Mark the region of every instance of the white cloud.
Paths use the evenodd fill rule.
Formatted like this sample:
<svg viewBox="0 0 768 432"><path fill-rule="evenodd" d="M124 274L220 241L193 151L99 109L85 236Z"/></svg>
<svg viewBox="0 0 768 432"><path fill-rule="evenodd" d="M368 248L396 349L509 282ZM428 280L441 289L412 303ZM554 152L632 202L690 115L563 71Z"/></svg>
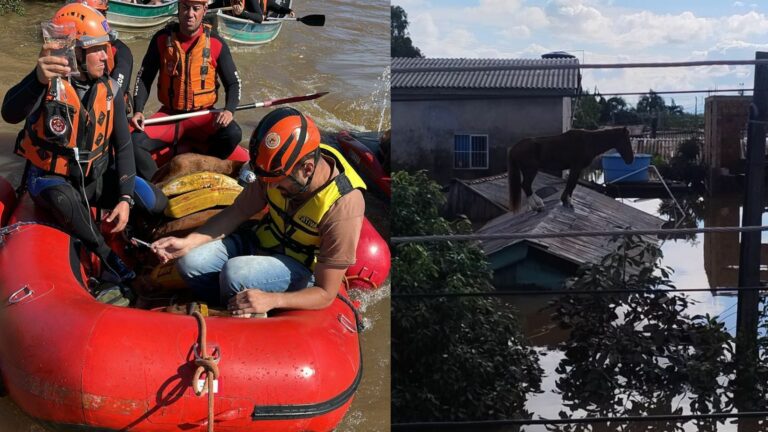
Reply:
<svg viewBox="0 0 768 432"><path fill-rule="evenodd" d="M530 0L469 0L460 7L445 7L433 0L401 0L411 22L410 31L415 44L429 57L468 57L479 58L512 57L537 58L545 52L567 50L588 63L643 62L721 59L752 59L756 50L768 50L768 16L756 10L745 9L738 13L715 15L703 15L695 10L664 13L643 8L642 2L629 7L615 5L609 0L553 0L543 3ZM658 90L728 88L741 82L752 83L752 67L646 69L628 70L612 73L585 71L583 80L585 88L593 88L596 84L603 92L642 91L653 88ZM680 95L675 101L693 108L694 95ZM740 2L746 8L747 2Z"/></svg>
<svg viewBox="0 0 768 432"><path fill-rule="evenodd" d="M733 4L733 6L738 7L743 7L746 5L743 2L739 1L735 1Z"/></svg>
<svg viewBox="0 0 768 432"><path fill-rule="evenodd" d="M531 36L531 32L527 26L522 25L518 26L514 26L508 29L502 30L497 34L502 38L517 39L522 39L527 38Z"/></svg>
<svg viewBox="0 0 768 432"><path fill-rule="evenodd" d="M768 17L761 13L751 11L745 14L726 17L721 20L722 26L723 36L736 38L741 37L747 37L753 35L768 35Z"/></svg>

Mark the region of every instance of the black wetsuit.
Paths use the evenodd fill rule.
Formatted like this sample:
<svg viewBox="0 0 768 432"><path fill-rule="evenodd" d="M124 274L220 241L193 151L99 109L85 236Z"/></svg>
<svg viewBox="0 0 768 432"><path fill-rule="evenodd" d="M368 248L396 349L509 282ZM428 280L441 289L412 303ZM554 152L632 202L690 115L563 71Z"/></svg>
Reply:
<svg viewBox="0 0 768 432"><path fill-rule="evenodd" d="M223 85L226 97L224 109L234 114L240 101L241 93L241 84L234 61L227 45L221 37L215 31L211 31L210 38L210 58L215 67L217 78ZM134 97L134 112L143 112L154 80L158 73L161 65L160 53L165 47L166 38L171 37L172 32L178 32L178 24L174 24L159 31L154 35L148 47L137 76ZM172 144L162 140L150 138L147 133L138 130L133 132L134 149L136 160L137 172L140 177L150 180L157 170L157 166L151 156L151 152ZM224 159L232 153L242 139L242 130L233 118L228 126L219 129L207 137L192 137L198 140L207 139L208 145L206 154ZM177 112L168 107L163 107L164 111L172 114ZM195 44L197 39L190 43Z"/></svg>
<svg viewBox="0 0 768 432"><path fill-rule="evenodd" d="M130 81L132 73L133 63L133 57L129 47L120 40L115 40L112 45L115 50L114 57L115 66L110 76L117 81L128 104L126 107L126 113L129 113L131 109L131 100Z"/></svg>
<svg viewBox="0 0 768 432"><path fill-rule="evenodd" d="M92 220L86 201L91 205L98 205L103 208L112 209L118 202L120 196L127 195L133 197L136 187L134 155L127 119L122 114L115 114L113 122L113 129L108 143L113 149L108 158L104 158L95 164L87 178L81 179L79 175L67 177L46 173L31 165L27 186L34 201L38 205L49 210L57 223L82 242L90 250L106 261L111 251ZM48 87L39 82L34 70L6 93L2 107L2 116L5 121L15 124L25 120L33 123L39 114L41 101ZM168 201L157 188L142 181L142 187L152 189L147 203L137 195L137 204L154 213L162 212ZM97 80L81 82L73 78L71 82L81 100L86 101ZM123 94L119 89L113 100L115 113L125 113Z"/></svg>
<svg viewBox="0 0 768 432"><path fill-rule="evenodd" d="M245 0L245 7L243 13L237 17L251 20L260 24L264 19L265 15L271 12L277 15L283 15L292 13L292 9L283 6L275 0L269 0L267 6L267 12L262 11L260 2L257 0ZM229 0L215 0L211 5L210 3L209 8L215 8L229 6Z"/></svg>

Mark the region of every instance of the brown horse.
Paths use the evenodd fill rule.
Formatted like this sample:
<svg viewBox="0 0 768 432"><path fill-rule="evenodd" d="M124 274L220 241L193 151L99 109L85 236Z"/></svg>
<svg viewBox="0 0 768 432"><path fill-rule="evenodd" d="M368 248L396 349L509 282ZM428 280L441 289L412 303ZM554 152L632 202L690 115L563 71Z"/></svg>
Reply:
<svg viewBox="0 0 768 432"><path fill-rule="evenodd" d="M526 138L519 141L508 150L508 175L510 199L510 211L517 212L521 203L521 188L526 193L530 207L535 210L541 210L544 202L532 193L532 183L539 170L561 171L569 168L567 184L561 196L563 206L572 208L571 196L582 170L589 165L594 158L610 149L615 148L627 164L633 163L634 157L627 128L621 127L593 131L577 129L573 129L556 136Z"/></svg>

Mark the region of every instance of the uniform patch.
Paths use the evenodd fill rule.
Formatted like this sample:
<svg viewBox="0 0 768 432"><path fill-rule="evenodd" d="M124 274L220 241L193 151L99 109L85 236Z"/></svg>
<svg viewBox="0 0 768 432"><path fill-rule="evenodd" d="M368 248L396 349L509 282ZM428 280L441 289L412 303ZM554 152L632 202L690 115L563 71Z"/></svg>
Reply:
<svg viewBox="0 0 768 432"><path fill-rule="evenodd" d="M64 119L61 116L55 115L49 119L48 124L49 128L54 134L59 135L63 135L67 130L67 125Z"/></svg>
<svg viewBox="0 0 768 432"><path fill-rule="evenodd" d="M270 149L274 149L278 147L280 145L281 139L278 133L274 132L268 134L265 139L265 143L266 147Z"/></svg>

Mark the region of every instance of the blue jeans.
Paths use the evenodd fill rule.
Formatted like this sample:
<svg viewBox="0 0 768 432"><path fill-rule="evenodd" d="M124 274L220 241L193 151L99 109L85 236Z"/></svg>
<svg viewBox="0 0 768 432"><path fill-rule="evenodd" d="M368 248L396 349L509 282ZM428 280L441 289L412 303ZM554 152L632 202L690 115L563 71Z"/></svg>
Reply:
<svg viewBox="0 0 768 432"><path fill-rule="evenodd" d="M258 252L248 235L237 232L222 239L207 243L191 250L177 262L176 266L180 274L190 288L206 301L212 304L226 305L229 299L240 291L251 288L256 288L270 292L280 292L297 290L314 285L314 277L311 271L298 261L285 255L257 255Z"/></svg>

